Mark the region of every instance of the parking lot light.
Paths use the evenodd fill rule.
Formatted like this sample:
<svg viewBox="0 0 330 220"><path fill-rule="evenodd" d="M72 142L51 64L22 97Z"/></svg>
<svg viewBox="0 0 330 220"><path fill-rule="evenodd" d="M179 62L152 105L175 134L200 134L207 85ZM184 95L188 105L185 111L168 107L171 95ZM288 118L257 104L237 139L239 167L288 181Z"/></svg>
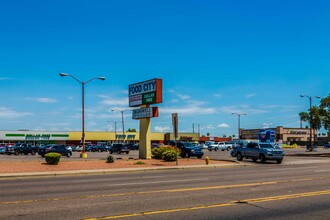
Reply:
<svg viewBox="0 0 330 220"><path fill-rule="evenodd" d="M81 137L82 145L82 151L80 157L83 158L87 158L87 155L85 145L85 126L84 103L84 88L85 84L86 84L92 81L97 79L100 80L104 81L107 78L103 77L95 77L90 79L85 82L81 81L72 75L65 73L60 72L62 73L58 74L62 77L64 77L68 76L72 78L78 82L82 85L82 139Z"/></svg>

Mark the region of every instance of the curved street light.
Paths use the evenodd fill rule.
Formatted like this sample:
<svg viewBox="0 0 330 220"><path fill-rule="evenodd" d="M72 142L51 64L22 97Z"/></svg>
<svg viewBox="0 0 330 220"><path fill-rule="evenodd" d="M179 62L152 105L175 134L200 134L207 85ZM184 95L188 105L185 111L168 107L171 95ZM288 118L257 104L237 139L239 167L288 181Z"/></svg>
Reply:
<svg viewBox="0 0 330 220"><path fill-rule="evenodd" d="M310 96L302 94L302 95L299 96L301 97L305 97L309 99L310 108L309 109L311 112L312 104L312 99L315 98L322 98L319 96ZM309 117L309 121L310 127L309 125L310 129L310 141L309 139L310 145L310 150L313 150L312 141L312 130L311 121L311 117ZM315 140L315 137L314 138Z"/></svg>
<svg viewBox="0 0 330 220"><path fill-rule="evenodd" d="M82 158L87 158L87 155L85 145L85 118L84 111L85 113L84 106L84 88L85 84L86 84L94 80L101 80L103 81L107 78L103 77L95 77L88 80L86 82L82 81L81 81L72 75L65 73L60 73L59 75L62 77L66 77L68 76L72 78L78 82L82 85L82 139L81 137L82 143L82 152L80 156Z"/></svg>

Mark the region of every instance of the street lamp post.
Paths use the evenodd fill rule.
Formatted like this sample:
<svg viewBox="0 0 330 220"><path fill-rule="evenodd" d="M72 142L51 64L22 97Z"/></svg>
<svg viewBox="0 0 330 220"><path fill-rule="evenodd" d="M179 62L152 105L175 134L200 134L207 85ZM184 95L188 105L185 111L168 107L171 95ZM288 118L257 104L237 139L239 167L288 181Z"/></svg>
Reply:
<svg viewBox="0 0 330 220"><path fill-rule="evenodd" d="M125 134L124 129L124 111L126 110L112 109L110 110L113 111L119 111L121 113L122 123L122 134L124 135Z"/></svg>
<svg viewBox="0 0 330 220"><path fill-rule="evenodd" d="M241 115L248 115L244 113L232 113L232 115L237 115L238 117L238 140L240 140L240 119Z"/></svg>
<svg viewBox="0 0 330 220"><path fill-rule="evenodd" d="M116 138L117 131L116 126L117 128L116 123L117 125L117 121L107 121L109 122L113 122L115 126L115 136Z"/></svg>
<svg viewBox="0 0 330 220"><path fill-rule="evenodd" d="M320 96L312 96L304 95L300 95L300 97L306 97L310 100L309 101L310 106L309 111L311 111L312 105L312 99L315 98L320 98ZM312 132L311 119L311 115L309 115L310 132L310 142L309 140L310 144L310 148L308 149L313 150L312 141Z"/></svg>
<svg viewBox="0 0 330 220"><path fill-rule="evenodd" d="M103 77L98 77L92 78L88 80L85 82L81 81L72 75L64 73L60 73L60 76L63 77L64 77L68 76L72 78L78 82L82 85L82 139L81 137L82 143L82 152L80 156L82 158L87 158L87 155L85 147L85 126L84 103L84 90L85 84L86 84L92 81L97 79L100 80L104 80L107 78Z"/></svg>

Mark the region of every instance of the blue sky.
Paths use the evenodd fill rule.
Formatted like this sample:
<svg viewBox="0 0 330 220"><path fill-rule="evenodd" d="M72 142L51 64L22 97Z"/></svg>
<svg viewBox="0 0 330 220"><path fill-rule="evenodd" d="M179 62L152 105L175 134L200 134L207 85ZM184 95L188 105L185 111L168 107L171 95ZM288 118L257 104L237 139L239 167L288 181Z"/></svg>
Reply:
<svg viewBox="0 0 330 220"><path fill-rule="evenodd" d="M308 98L300 98L299 94L329 96L330 68L330 3L326 1L145 1L112 0L81 1L27 1L0 1L0 84L1 88L0 115L0 130L12 130L25 129L36 130L81 131L81 85L71 78L58 76L61 71L70 74L83 81L100 76L107 77L105 81L92 81L85 86L86 131L113 131L115 120L120 131L121 112L113 112L109 109L128 109L128 85L155 78L163 78L163 103L157 105L160 109L160 117L151 119L151 131L171 131L171 113L177 112L179 116L179 131L192 132L194 122L196 131L199 123L201 134L209 133L213 136L237 134L238 117L231 112L248 114L241 117L241 128L259 128L271 126L299 127L299 112L308 110L309 104ZM131 120L131 111L125 111L125 128L139 128L139 121Z"/></svg>

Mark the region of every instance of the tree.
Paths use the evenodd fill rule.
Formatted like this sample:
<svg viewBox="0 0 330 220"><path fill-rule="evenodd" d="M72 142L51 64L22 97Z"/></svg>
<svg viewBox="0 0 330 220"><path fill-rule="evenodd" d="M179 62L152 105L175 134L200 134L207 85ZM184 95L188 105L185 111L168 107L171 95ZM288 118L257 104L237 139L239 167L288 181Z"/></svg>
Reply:
<svg viewBox="0 0 330 220"><path fill-rule="evenodd" d="M208 138L210 135L210 133L207 133Z"/></svg>
<svg viewBox="0 0 330 220"><path fill-rule="evenodd" d="M126 131L129 132L136 132L136 129L130 129L130 128Z"/></svg>
<svg viewBox="0 0 330 220"><path fill-rule="evenodd" d="M300 123L300 128L302 128L302 122L306 122L309 121L309 114L306 112L301 112L299 113Z"/></svg>
<svg viewBox="0 0 330 220"><path fill-rule="evenodd" d="M321 117L322 125L326 130L330 131L330 95L326 97L321 99L320 106L320 113Z"/></svg>

